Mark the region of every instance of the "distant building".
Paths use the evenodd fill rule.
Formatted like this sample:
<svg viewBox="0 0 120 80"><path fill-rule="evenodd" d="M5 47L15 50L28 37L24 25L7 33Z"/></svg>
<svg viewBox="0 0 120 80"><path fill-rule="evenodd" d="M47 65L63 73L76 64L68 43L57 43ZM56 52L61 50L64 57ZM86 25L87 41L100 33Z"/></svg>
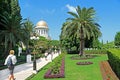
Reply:
<svg viewBox="0 0 120 80"><path fill-rule="evenodd" d="M39 21L36 25L35 30L35 32L37 35L45 37L47 39L51 39L49 35L49 29L47 23L44 21L43 20Z"/></svg>

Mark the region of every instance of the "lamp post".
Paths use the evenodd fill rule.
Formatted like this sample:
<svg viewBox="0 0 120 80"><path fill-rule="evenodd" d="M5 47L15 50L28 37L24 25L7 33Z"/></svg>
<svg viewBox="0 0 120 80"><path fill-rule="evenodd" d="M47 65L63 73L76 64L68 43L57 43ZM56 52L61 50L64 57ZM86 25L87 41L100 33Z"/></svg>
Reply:
<svg viewBox="0 0 120 80"><path fill-rule="evenodd" d="M32 39L34 44L34 51L32 52L34 52L34 57L33 64L33 69L34 73L37 73L36 65L36 61L35 52L35 40L38 40L40 38L38 37L32 36L34 37L30 37L31 41Z"/></svg>

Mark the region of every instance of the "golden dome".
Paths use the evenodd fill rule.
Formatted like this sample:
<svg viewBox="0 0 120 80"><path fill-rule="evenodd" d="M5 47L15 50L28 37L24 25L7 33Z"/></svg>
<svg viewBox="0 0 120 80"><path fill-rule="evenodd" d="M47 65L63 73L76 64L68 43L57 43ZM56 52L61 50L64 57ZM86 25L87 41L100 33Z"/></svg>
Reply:
<svg viewBox="0 0 120 80"><path fill-rule="evenodd" d="M48 28L47 23L45 21L41 20L42 21L39 21L36 25L37 28Z"/></svg>

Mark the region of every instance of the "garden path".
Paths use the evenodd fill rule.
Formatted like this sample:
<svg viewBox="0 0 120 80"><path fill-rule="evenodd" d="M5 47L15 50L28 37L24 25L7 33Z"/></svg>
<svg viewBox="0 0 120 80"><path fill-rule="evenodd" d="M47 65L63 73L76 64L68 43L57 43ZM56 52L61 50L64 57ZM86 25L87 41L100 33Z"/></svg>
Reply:
<svg viewBox="0 0 120 80"><path fill-rule="evenodd" d="M33 62L29 63L25 63L20 65L15 66L14 75L16 79L17 80L24 80L28 77L33 74ZM37 62L37 70L41 69L43 67L50 62L51 62L51 55L49 54L47 58L48 59L46 62L45 58L38 59L36 62ZM5 70L0 70L0 80L8 80L8 77L9 73L8 69L3 69ZM53 59L58 56L58 53L56 53L53 55Z"/></svg>

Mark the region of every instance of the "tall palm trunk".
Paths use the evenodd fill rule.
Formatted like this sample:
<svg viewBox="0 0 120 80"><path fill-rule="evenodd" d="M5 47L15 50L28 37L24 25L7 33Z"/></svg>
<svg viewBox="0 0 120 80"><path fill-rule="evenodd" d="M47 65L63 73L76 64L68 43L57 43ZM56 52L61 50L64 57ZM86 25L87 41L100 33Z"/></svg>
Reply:
<svg viewBox="0 0 120 80"><path fill-rule="evenodd" d="M84 49L84 35L82 26L81 25L80 34L80 48L79 55L82 56L83 56L83 55L84 51L83 53Z"/></svg>
<svg viewBox="0 0 120 80"><path fill-rule="evenodd" d="M9 52L12 48L13 50L13 47L12 42L9 42L8 49L7 51L9 55Z"/></svg>
<svg viewBox="0 0 120 80"><path fill-rule="evenodd" d="M11 41L9 44L9 50L11 50L13 48L12 43Z"/></svg>
<svg viewBox="0 0 120 80"><path fill-rule="evenodd" d="M29 39L26 43L26 54L30 54L29 47Z"/></svg>
<svg viewBox="0 0 120 80"><path fill-rule="evenodd" d="M9 55L9 51L13 48L12 43L13 42L9 42L7 47L5 48L4 52L3 57L7 57L5 56Z"/></svg>

